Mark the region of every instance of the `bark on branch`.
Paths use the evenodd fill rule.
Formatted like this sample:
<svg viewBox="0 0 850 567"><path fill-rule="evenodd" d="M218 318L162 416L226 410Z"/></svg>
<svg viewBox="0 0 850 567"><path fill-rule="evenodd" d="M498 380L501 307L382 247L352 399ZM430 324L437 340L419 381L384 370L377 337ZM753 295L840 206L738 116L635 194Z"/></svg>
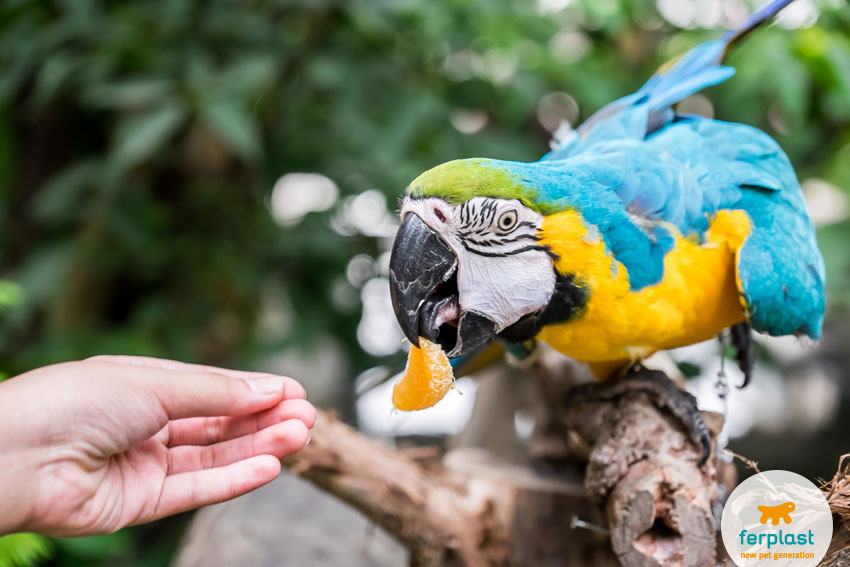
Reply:
<svg viewBox="0 0 850 567"><path fill-rule="evenodd" d="M612 548L624 566L660 567L713 565L715 561L716 537L713 507L717 499L717 476L714 458L700 468L701 449L690 442L675 419L660 410L644 393L634 393L611 402L589 404L569 413L569 424L583 442L591 446L585 483L592 498L605 507L610 528ZM722 416L703 412L713 445L722 427Z"/></svg>
<svg viewBox="0 0 850 567"><path fill-rule="evenodd" d="M459 565L482 566L508 565L509 549L505 534L496 520L491 502L472 497L462 486L452 484L443 476L434 476L414 460L376 441L370 440L328 414L321 414L320 423L308 447L285 461L291 471L309 480L352 505L407 545L411 552L411 564L420 566Z"/></svg>

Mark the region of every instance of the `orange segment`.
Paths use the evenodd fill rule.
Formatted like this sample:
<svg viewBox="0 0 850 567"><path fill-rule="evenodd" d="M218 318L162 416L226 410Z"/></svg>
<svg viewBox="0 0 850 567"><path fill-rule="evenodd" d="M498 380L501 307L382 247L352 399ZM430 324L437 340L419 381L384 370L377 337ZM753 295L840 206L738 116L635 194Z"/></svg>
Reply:
<svg viewBox="0 0 850 567"><path fill-rule="evenodd" d="M407 364L404 375L400 381L394 387L392 400L395 407L400 410L406 411L426 409L434 405L444 397L452 385L453 379L452 368L448 358L439 345L420 337L419 340L421 349L411 345Z"/></svg>

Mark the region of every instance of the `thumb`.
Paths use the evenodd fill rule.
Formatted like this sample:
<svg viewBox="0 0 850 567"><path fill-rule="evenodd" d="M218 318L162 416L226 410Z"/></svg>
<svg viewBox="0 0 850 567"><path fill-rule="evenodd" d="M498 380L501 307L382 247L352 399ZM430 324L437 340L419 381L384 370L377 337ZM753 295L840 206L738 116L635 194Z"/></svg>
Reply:
<svg viewBox="0 0 850 567"><path fill-rule="evenodd" d="M123 375L138 388L148 392L154 396L171 420L188 417L229 416L245 415L271 407L283 399L285 392L285 378L274 374L241 372L238 377L225 374L226 370L194 366L184 370L179 367L165 367L158 365L150 365L123 357L120 362L111 360L107 357L97 357L86 362L94 364L105 364L115 367L113 371Z"/></svg>

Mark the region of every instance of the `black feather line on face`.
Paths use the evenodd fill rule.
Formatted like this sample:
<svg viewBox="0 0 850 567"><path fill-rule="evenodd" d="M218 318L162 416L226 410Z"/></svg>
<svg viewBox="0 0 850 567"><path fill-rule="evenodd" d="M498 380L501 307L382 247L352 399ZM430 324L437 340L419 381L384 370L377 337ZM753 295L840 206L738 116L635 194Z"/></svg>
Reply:
<svg viewBox="0 0 850 567"><path fill-rule="evenodd" d="M540 241L541 237L535 234L524 234L513 237L504 239L500 239L499 242L504 244L517 242L521 240L525 240Z"/></svg>
<svg viewBox="0 0 850 567"><path fill-rule="evenodd" d="M498 204L494 201L488 201L479 206L471 203L463 203L460 207L460 220L463 228L472 231L487 231L495 218L498 208Z"/></svg>
<svg viewBox="0 0 850 567"><path fill-rule="evenodd" d="M489 247L499 244L491 240L481 240L481 241L469 238L465 242L471 243L477 246Z"/></svg>
<svg viewBox="0 0 850 567"><path fill-rule="evenodd" d="M535 245L526 246L518 249L505 252L495 253L484 252L471 248L467 242L462 240L461 242L465 249L470 252L485 257L504 257L516 255L521 253L535 250L538 251L542 251L552 256L550 251L547 246Z"/></svg>
<svg viewBox="0 0 850 567"><path fill-rule="evenodd" d="M502 238L479 240L469 237L465 241L471 243L477 246L489 247L515 243L524 240L529 240L537 242L541 240L539 236L529 234L508 238Z"/></svg>

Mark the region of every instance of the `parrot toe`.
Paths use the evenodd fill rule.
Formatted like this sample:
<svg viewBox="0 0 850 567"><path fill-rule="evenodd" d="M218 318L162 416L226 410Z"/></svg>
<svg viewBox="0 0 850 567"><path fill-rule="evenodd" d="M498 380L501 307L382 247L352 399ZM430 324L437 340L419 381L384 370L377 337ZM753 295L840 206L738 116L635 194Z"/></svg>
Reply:
<svg viewBox="0 0 850 567"><path fill-rule="evenodd" d="M749 323L743 322L730 327L731 344L735 349L735 357L739 367L744 375L744 381L738 388L743 388L747 386L751 379L755 360L754 345L752 334L752 329Z"/></svg>

